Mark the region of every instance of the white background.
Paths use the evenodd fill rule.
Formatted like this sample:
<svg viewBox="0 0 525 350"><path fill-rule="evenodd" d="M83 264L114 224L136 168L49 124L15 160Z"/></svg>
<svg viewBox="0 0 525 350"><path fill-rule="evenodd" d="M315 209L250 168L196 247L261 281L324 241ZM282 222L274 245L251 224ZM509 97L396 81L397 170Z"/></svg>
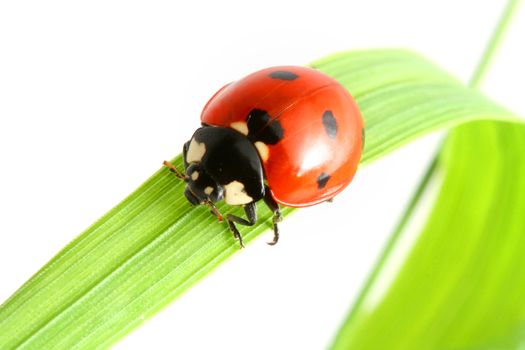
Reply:
<svg viewBox="0 0 525 350"><path fill-rule="evenodd" d="M469 77L505 1L283 1L269 0L256 2L212 1L201 2L121 1L58 2L2 1L0 7L0 300L4 300L66 244L148 178L164 160L180 153L181 147L199 124L199 112L211 94L225 83L257 69L272 65L305 64L332 52L348 49L382 47L409 47L428 56L464 80ZM270 233L245 249L116 346L117 349L215 349L325 349L353 301L427 163L439 136L434 134L360 171L352 185L332 203L302 210L282 223L282 239L276 247L269 247ZM523 7L512 26L485 84L485 91L524 116L525 102L523 98L525 15Z"/></svg>

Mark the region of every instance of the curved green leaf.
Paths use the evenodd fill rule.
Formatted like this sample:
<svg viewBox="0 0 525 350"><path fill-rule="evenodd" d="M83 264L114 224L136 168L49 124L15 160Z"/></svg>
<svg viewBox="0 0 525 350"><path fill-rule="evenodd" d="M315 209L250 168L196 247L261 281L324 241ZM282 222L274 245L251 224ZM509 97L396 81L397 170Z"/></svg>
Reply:
<svg viewBox="0 0 525 350"><path fill-rule="evenodd" d="M0 348L60 349L106 347L113 343L170 302L239 249L225 225L218 225L205 209L189 207L182 193L182 184L165 169L161 169L137 190L67 246L0 307ZM416 54L400 50L375 50L343 53L316 62L314 66L338 79L356 98L365 119L367 137L362 162L366 164L424 134L477 119L515 120L512 114L476 92L466 88L436 66ZM270 227L268 210L261 210L259 224L251 228L243 228L242 233L248 243ZM180 165L180 156L174 160Z"/></svg>
<svg viewBox="0 0 525 350"><path fill-rule="evenodd" d="M394 238L374 276L336 339L333 349L517 349L525 341L525 281L522 277L525 273L525 214L525 124L485 121L472 123L456 128L447 140L437 165L444 178L437 200L423 230L414 238L410 230L405 230ZM385 266L400 266L395 276L386 272Z"/></svg>
<svg viewBox="0 0 525 350"><path fill-rule="evenodd" d="M432 163L418 188L346 321L337 335L333 349L518 349L525 345L525 305L522 301L525 294L525 286L519 277L525 267L521 254L525 224L525 176L525 123L512 123L483 121L460 126L453 131ZM469 84L472 88L478 86L519 4L518 0L509 0ZM429 192L436 188L437 177L445 179L439 188L439 195L423 229L414 224L429 201Z"/></svg>

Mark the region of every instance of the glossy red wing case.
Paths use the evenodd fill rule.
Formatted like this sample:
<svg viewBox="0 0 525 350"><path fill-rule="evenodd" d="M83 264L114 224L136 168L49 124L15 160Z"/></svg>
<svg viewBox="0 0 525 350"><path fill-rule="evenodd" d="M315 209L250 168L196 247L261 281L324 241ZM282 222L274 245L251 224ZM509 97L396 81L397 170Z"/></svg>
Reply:
<svg viewBox="0 0 525 350"><path fill-rule="evenodd" d="M262 153L261 158L266 178L272 194L276 201L286 206L297 207L309 206L331 199L350 183L356 171L361 155L363 144L363 122L356 103L347 91L334 79L314 69L294 66L271 67L251 74L240 80L227 85L217 92L203 109L201 119L204 124L216 126L239 128L242 123L247 123L250 113L255 110L265 111L269 117L267 124L260 132L278 126L282 132L278 141L273 144L266 144L266 154Z"/></svg>

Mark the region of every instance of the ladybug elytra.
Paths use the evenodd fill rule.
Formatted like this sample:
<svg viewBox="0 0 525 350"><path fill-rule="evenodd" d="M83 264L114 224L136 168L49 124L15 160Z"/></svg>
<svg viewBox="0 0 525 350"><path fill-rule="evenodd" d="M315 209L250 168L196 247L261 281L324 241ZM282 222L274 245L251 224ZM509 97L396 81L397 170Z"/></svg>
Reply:
<svg viewBox="0 0 525 350"><path fill-rule="evenodd" d="M306 207L330 200L350 183L357 169L364 141L363 122L357 106L350 94L334 79L314 69L296 66L281 66L260 70L221 88L204 107L201 117L202 125L184 145L183 150L185 173L180 172L168 162L163 162L169 169L186 182L185 196L192 205L207 205L220 220L224 219L213 203L223 200L228 204L243 206L247 219L228 213L226 220L235 238L244 246L241 235L235 224L251 226L257 221L256 202L262 199L273 212L274 240L268 244L276 244L279 238L278 223L281 219L279 205L294 207Z"/></svg>

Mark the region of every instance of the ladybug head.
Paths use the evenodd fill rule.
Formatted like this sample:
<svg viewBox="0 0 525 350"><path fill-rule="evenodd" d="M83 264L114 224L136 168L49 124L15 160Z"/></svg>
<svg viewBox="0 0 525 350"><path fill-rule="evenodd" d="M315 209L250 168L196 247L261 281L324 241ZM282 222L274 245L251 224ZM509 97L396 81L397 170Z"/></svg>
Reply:
<svg viewBox="0 0 525 350"><path fill-rule="evenodd" d="M186 170L187 177L186 175L185 179L187 182L185 193L185 195L191 204L195 205L211 203L214 203L224 198L224 191L223 187L210 177L198 163L190 164Z"/></svg>

